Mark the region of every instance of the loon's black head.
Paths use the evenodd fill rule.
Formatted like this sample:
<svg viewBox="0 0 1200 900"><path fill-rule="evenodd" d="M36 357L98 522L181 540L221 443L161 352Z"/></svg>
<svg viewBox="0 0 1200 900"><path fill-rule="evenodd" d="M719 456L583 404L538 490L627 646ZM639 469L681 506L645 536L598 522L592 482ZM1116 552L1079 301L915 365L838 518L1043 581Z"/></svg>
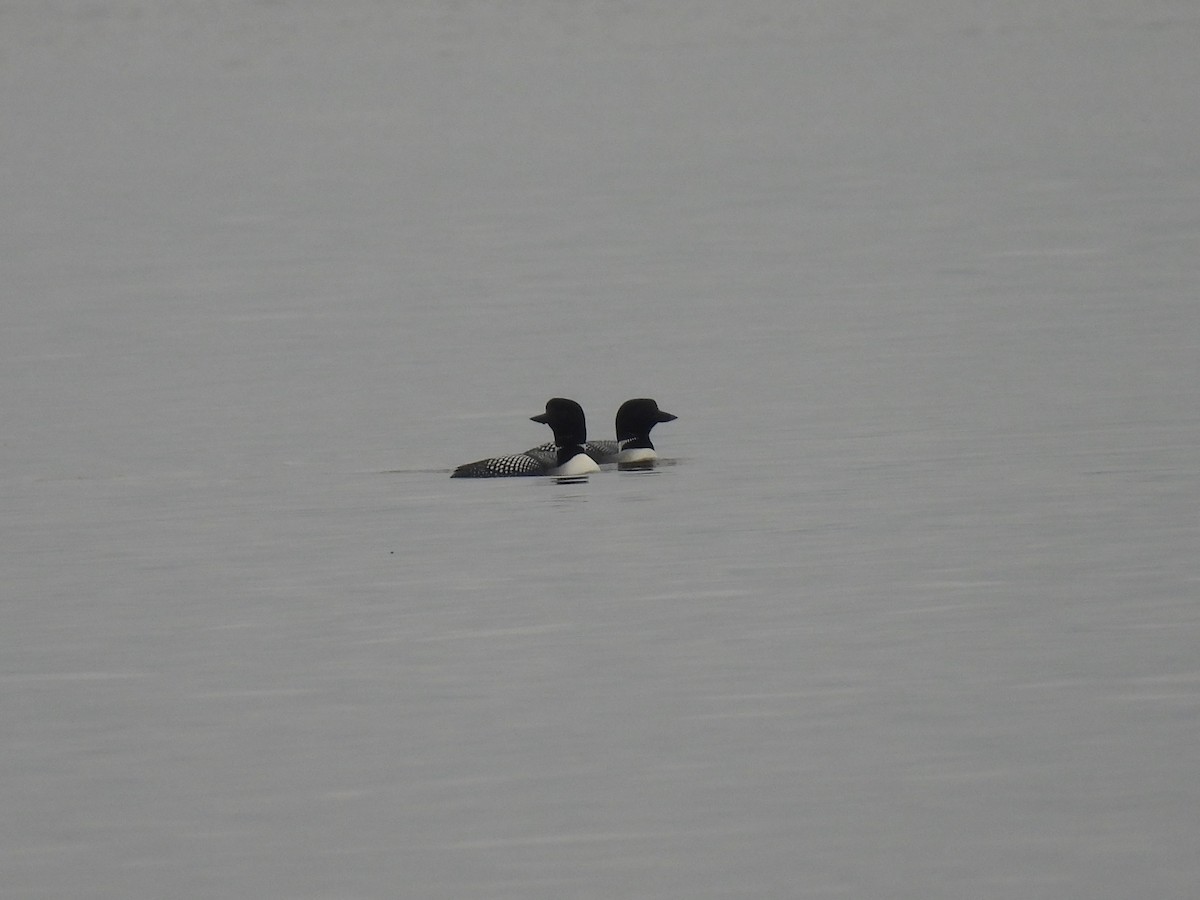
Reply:
<svg viewBox="0 0 1200 900"><path fill-rule="evenodd" d="M654 399L644 398L626 400L617 411L615 423L617 442L636 442L625 446L653 447L649 439L649 432L656 424L676 420L676 416L660 409Z"/></svg>
<svg viewBox="0 0 1200 900"><path fill-rule="evenodd" d="M575 401L563 398L553 398L546 402L546 412L532 417L532 421L547 424L553 431L555 444L559 447L577 446L581 447L586 441L586 422L582 407Z"/></svg>

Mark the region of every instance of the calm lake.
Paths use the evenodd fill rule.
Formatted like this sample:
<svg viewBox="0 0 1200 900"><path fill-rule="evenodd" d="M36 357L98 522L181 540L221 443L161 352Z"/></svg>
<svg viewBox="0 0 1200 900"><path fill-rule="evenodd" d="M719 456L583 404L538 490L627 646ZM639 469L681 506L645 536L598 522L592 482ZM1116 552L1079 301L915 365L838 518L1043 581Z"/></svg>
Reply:
<svg viewBox="0 0 1200 900"><path fill-rule="evenodd" d="M1200 423L1200 8L1181 2L872 3L360 0L12 0L0 8L1 395L6 424L0 444L0 877L6 896L43 899L280 898L467 900L845 898L1115 900L1194 897L1200 873ZM650 396L679 418L653 431L663 463L649 472L604 471L572 485L545 478L450 480L455 464L535 446L550 433L529 419L554 395L580 401L593 438L610 438L620 402Z"/></svg>

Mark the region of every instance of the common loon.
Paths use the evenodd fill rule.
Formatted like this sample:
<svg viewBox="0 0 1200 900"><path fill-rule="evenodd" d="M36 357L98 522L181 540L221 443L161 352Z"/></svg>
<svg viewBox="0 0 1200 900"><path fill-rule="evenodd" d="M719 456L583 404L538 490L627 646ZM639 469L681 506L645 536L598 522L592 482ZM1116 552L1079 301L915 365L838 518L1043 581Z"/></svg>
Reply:
<svg viewBox="0 0 1200 900"><path fill-rule="evenodd" d="M649 433L656 424L676 420L677 416L659 409L655 400L647 398L628 399L619 409L615 418L616 441L605 440L585 442L582 449L596 462L624 464L647 463L655 461L658 457ZM526 453L548 462L555 451L555 444L547 443L531 449Z"/></svg>
<svg viewBox="0 0 1200 900"><path fill-rule="evenodd" d="M563 398L552 398L547 403L545 413L531 417L532 421L550 425L555 439L544 454L526 453L485 459L459 466L451 473L451 478L477 478L548 475L553 476L577 476L599 471L599 465L585 453L586 427L584 412L577 402Z"/></svg>

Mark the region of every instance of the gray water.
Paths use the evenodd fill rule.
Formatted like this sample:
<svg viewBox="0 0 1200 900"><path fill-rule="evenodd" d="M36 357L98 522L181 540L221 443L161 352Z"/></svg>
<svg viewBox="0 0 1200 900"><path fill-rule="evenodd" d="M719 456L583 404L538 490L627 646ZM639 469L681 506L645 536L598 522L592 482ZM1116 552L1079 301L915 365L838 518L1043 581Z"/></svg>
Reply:
<svg viewBox="0 0 1200 900"><path fill-rule="evenodd" d="M12 898L858 898L1192 898L1200 881L1200 105L1200 13L1192 2L734 3L18 0L0 6L0 387L5 424L0 442L0 884ZM650 473L603 472L578 485L543 479L450 481L454 464L539 443L549 432L528 420L554 394L582 402L594 437L609 437L619 402L649 395L680 418L654 431L664 464Z"/></svg>

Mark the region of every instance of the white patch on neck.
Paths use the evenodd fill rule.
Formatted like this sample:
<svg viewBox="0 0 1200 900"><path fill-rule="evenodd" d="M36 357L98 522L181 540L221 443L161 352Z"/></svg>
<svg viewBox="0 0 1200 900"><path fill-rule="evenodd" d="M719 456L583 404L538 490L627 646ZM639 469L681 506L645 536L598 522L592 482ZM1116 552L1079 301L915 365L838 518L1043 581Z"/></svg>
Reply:
<svg viewBox="0 0 1200 900"><path fill-rule="evenodd" d="M628 449L623 449L617 454L617 463L628 463L653 461L658 458L655 450L651 448L632 448Z"/></svg>
<svg viewBox="0 0 1200 900"><path fill-rule="evenodd" d="M600 467L585 453L578 453L564 464L548 471L547 475L558 476L571 476L587 474L600 471Z"/></svg>

